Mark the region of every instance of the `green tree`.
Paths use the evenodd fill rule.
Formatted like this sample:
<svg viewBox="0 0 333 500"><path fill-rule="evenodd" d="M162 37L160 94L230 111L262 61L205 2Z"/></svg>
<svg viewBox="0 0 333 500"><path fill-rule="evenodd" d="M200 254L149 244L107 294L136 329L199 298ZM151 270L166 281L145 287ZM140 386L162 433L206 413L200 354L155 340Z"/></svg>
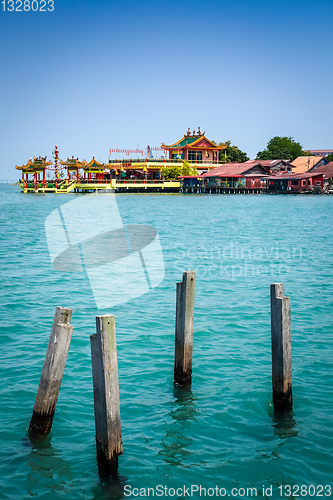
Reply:
<svg viewBox="0 0 333 500"><path fill-rule="evenodd" d="M162 170L163 175L165 179L177 179L179 176L184 175L198 175L198 173L196 169L191 167L189 163L187 161L183 161L182 166L176 166L164 167Z"/></svg>
<svg viewBox="0 0 333 500"><path fill-rule="evenodd" d="M328 162L332 162L333 160L333 154L329 154L331 155L327 155L325 158Z"/></svg>
<svg viewBox="0 0 333 500"><path fill-rule="evenodd" d="M306 155L302 148L301 144L297 142L291 137L285 137L275 136L269 140L266 149L257 153L256 159L261 160L272 160L276 159L293 160L299 156L304 156Z"/></svg>
<svg viewBox="0 0 333 500"><path fill-rule="evenodd" d="M163 167L162 169L162 173L165 179L169 180L173 179L177 179L181 174L181 167L177 166L170 166L168 167Z"/></svg>
<svg viewBox="0 0 333 500"><path fill-rule="evenodd" d="M302 156L314 156L312 152L311 154L311 151L306 151L308 150L302 152Z"/></svg>
<svg viewBox="0 0 333 500"><path fill-rule="evenodd" d="M249 160L249 158L246 153L240 150L237 146L233 145L231 145L231 141L229 139L228 141L217 144L220 146L226 146L226 149L220 151L219 156L219 161L226 161L226 163L233 162L242 163L248 160Z"/></svg>
<svg viewBox="0 0 333 500"><path fill-rule="evenodd" d="M181 175L198 175L197 169L190 166L189 162L185 160L184 160L182 164L181 171Z"/></svg>

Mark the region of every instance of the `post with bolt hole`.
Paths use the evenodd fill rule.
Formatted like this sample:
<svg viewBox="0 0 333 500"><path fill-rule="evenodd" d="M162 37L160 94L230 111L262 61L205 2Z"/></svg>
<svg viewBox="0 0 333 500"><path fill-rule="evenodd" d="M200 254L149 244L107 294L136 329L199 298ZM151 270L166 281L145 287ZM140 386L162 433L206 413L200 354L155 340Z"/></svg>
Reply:
<svg viewBox="0 0 333 500"><path fill-rule="evenodd" d="M57 307L55 313L47 350L41 376L29 429L29 433L33 435L45 436L50 432L52 425L57 401L63 376L69 348L73 330L73 326L70 325L72 314L72 310L68 308Z"/></svg>
<svg viewBox="0 0 333 500"><path fill-rule="evenodd" d="M92 363L95 420L96 437L97 459L99 473L106 475L111 475L116 473L118 468L118 456L123 453L121 428L118 372L115 321L115 316L111 315L105 315L96 317L96 327L97 333L90 336Z"/></svg>
<svg viewBox="0 0 333 500"><path fill-rule="evenodd" d="M192 364L193 344L194 303L195 297L195 287L196 271L187 271L183 273L183 282L177 283L176 302L176 314L175 337L175 352L174 375L174 380L177 385L191 387Z"/></svg>
<svg viewBox="0 0 333 500"><path fill-rule="evenodd" d="M274 408L282 410L292 410L292 378L291 355L291 325L290 302L290 298L284 296L284 284L280 283L271 284L270 290L271 300L271 338L272 360L272 374L273 398Z"/></svg>

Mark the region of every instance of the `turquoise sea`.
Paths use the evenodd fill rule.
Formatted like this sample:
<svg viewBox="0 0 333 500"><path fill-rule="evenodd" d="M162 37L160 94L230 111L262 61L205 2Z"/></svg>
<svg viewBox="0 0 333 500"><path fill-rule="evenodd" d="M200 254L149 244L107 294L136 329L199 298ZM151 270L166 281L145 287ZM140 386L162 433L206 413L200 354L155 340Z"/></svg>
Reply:
<svg viewBox="0 0 333 500"><path fill-rule="evenodd" d="M272 195L218 195L118 194L116 199L124 224L150 224L158 230L164 256L165 278L160 285L142 296L109 310L97 310L86 274L64 274L52 268L45 233L45 219L56 208L80 195L23 195L17 186L0 185L0 282L1 286L0 441L0 499L87 499L135 498L134 494L159 497L189 498L192 490L193 497L216 497L251 498L250 488L256 488L259 498L333 498L333 266L332 251L333 229L333 196ZM111 479L99 478L96 460L92 380L89 336L95 332L95 315L109 313L116 316L121 413L124 455L119 458L119 476ZM27 434L56 305L73 308L73 335L51 433L45 441L31 442ZM291 297L293 381L294 408L291 414L277 415L272 408L270 334L270 285L274 282L285 282L285 294ZM182 280L182 271L197 270L194 328L193 378L191 391L173 387L175 299L176 282ZM87 223L94 223L87 213Z"/></svg>

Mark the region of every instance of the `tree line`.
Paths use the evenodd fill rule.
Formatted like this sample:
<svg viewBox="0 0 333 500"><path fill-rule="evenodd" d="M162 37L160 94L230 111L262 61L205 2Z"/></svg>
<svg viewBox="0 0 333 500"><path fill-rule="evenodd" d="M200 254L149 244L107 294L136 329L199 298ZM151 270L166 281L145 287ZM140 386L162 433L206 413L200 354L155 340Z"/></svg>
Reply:
<svg viewBox="0 0 333 500"><path fill-rule="evenodd" d="M299 156L312 156L311 152L303 149L300 143L295 141L292 137L287 137L275 136L269 140L265 149L258 152L255 159L258 160L272 160L279 159L292 161ZM211 142L219 146L226 146L226 148L219 153L219 161L227 163L242 163L250 159L247 154L235 145L231 145L231 140L218 143L214 141ZM170 167L164 167L163 172L164 178L169 179L174 179L181 175L196 175L197 173L196 169L191 167L187 161L183 161L182 167L178 167L174 166ZM327 161L333 161L333 154L326 157Z"/></svg>
<svg viewBox="0 0 333 500"><path fill-rule="evenodd" d="M303 149L300 143L295 141L292 137L275 136L269 140L265 149L258 152L255 159L258 160L272 160L279 159L292 161L299 156L312 156L312 152ZM231 141L217 143L220 146L227 145L226 149L220 152L220 161L226 160L226 162L234 162L241 163L250 160L246 153L242 151L235 145L231 145ZM333 161L333 154L326 157L327 161Z"/></svg>

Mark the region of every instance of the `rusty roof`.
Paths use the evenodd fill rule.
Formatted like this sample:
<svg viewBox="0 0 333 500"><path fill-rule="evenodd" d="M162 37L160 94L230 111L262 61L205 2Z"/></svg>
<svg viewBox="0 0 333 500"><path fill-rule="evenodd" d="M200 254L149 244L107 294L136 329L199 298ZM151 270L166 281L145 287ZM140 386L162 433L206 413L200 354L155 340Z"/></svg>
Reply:
<svg viewBox="0 0 333 500"><path fill-rule="evenodd" d="M278 175L271 175L265 178L272 179L278 179L282 178L287 179L301 179L314 177L322 175L322 173L317 174L317 170L316 170L312 172L300 173L278 173Z"/></svg>
<svg viewBox="0 0 333 500"><path fill-rule="evenodd" d="M289 160L276 159L274 160L249 160L244 163L251 165L252 166L259 164L266 167L273 167L277 164L281 162L285 164L289 164Z"/></svg>
<svg viewBox="0 0 333 500"><path fill-rule="evenodd" d="M324 174L324 179L328 179L332 177L333 177L333 161L325 165L323 165L314 169L309 172L313 174L320 173Z"/></svg>
<svg viewBox="0 0 333 500"><path fill-rule="evenodd" d="M232 177L246 174L248 171L256 165L260 165L267 173L267 167L263 166L261 162L257 162L254 164L250 164L246 162L242 163L229 163L221 165L211 170L205 174L203 174L203 177L212 177L216 176L228 177Z"/></svg>
<svg viewBox="0 0 333 500"><path fill-rule="evenodd" d="M178 178L182 178L184 179L191 178L196 179L204 177L201 175L180 175L182 176L178 176Z"/></svg>

